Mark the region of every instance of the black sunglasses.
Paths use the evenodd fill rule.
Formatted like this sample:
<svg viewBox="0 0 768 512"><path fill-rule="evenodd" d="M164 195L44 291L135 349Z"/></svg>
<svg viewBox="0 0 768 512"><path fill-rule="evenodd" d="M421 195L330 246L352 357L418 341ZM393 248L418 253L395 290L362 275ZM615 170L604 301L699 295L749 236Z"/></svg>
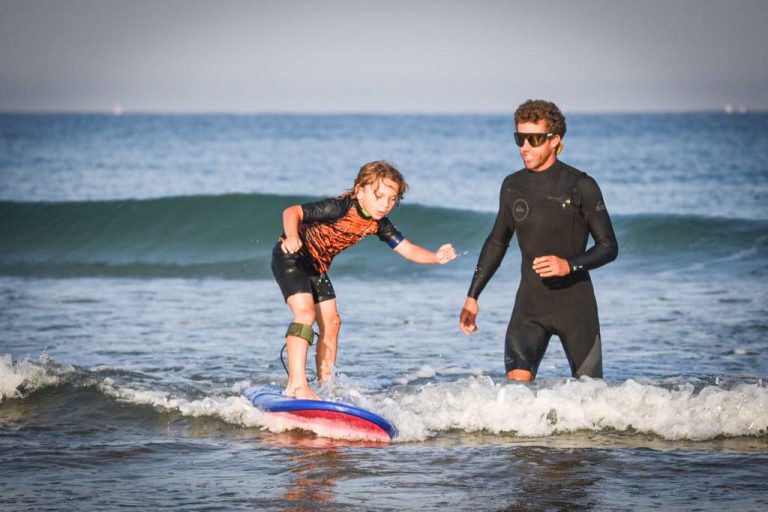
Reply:
<svg viewBox="0 0 768 512"><path fill-rule="evenodd" d="M546 140L555 135L554 133L530 133L514 132L514 138L515 142L519 147L523 147L527 140L532 147L537 147L543 144Z"/></svg>

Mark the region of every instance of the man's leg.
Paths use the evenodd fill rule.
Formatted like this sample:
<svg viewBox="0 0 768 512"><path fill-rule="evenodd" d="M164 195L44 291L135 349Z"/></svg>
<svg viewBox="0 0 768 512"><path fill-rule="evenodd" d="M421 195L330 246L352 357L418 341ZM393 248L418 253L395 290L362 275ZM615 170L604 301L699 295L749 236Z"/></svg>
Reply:
<svg viewBox="0 0 768 512"><path fill-rule="evenodd" d="M521 320L513 314L507 330L505 348L505 366L507 378L514 381L530 381L534 380L538 367L543 357L552 334L537 322Z"/></svg>
<svg viewBox="0 0 768 512"><path fill-rule="evenodd" d="M572 307L560 313L558 323L558 330L565 353L568 359L573 377L587 376L593 378L603 378L602 355L602 348L598 310L591 286L587 293L583 293L572 302L579 307Z"/></svg>
<svg viewBox="0 0 768 512"><path fill-rule="evenodd" d="M602 357L602 345L599 330L599 326L593 325L587 325L579 331L586 331L575 334L569 333L565 335L561 335L562 344L570 365L573 377L578 378L584 376L595 378L603 378Z"/></svg>
<svg viewBox="0 0 768 512"><path fill-rule="evenodd" d="M515 381L534 381L534 375L530 371L518 369L514 369L509 371L506 373L508 380Z"/></svg>

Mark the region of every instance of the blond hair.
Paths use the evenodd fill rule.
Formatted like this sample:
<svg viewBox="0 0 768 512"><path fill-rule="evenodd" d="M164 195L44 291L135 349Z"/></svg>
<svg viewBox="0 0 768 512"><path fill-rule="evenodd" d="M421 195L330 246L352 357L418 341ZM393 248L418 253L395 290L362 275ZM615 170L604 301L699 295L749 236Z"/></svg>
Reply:
<svg viewBox="0 0 768 512"><path fill-rule="evenodd" d="M388 179L394 182L398 188L398 201L403 198L408 186L402 174L391 164L383 160L380 160L367 163L361 167L354 182L352 190L353 194L359 187L375 183L382 179Z"/></svg>

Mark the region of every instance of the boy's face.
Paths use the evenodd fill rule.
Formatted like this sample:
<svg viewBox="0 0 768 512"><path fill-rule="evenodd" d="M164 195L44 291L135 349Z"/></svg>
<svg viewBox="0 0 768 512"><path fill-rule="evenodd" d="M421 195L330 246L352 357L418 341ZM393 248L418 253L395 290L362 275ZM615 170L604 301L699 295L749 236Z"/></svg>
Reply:
<svg viewBox="0 0 768 512"><path fill-rule="evenodd" d="M397 203L399 186L393 181L386 178L381 179L357 188L355 192L355 196L362 208L368 212L372 218L379 220L386 216L393 208Z"/></svg>

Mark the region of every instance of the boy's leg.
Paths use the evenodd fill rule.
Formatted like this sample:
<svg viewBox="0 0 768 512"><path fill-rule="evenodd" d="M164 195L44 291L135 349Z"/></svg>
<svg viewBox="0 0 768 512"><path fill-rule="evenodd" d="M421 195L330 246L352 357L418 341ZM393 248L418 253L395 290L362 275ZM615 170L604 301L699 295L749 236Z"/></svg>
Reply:
<svg viewBox="0 0 768 512"><path fill-rule="evenodd" d="M306 361L309 343L306 339L289 334L286 338L286 344L288 356L288 370L289 374L286 394L298 398L318 400L318 396L309 386L306 375ZM287 303L293 314L293 322L311 326L315 323L315 313L313 297L311 293L297 293L287 298Z"/></svg>
<svg viewBox="0 0 768 512"><path fill-rule="evenodd" d="M337 309L337 303L336 299L331 299L319 303L315 305L317 322L320 329L320 335L317 346L316 353L316 360L318 380L322 383L328 382L332 378L336 360L337 351L338 335L340 330L341 322Z"/></svg>

